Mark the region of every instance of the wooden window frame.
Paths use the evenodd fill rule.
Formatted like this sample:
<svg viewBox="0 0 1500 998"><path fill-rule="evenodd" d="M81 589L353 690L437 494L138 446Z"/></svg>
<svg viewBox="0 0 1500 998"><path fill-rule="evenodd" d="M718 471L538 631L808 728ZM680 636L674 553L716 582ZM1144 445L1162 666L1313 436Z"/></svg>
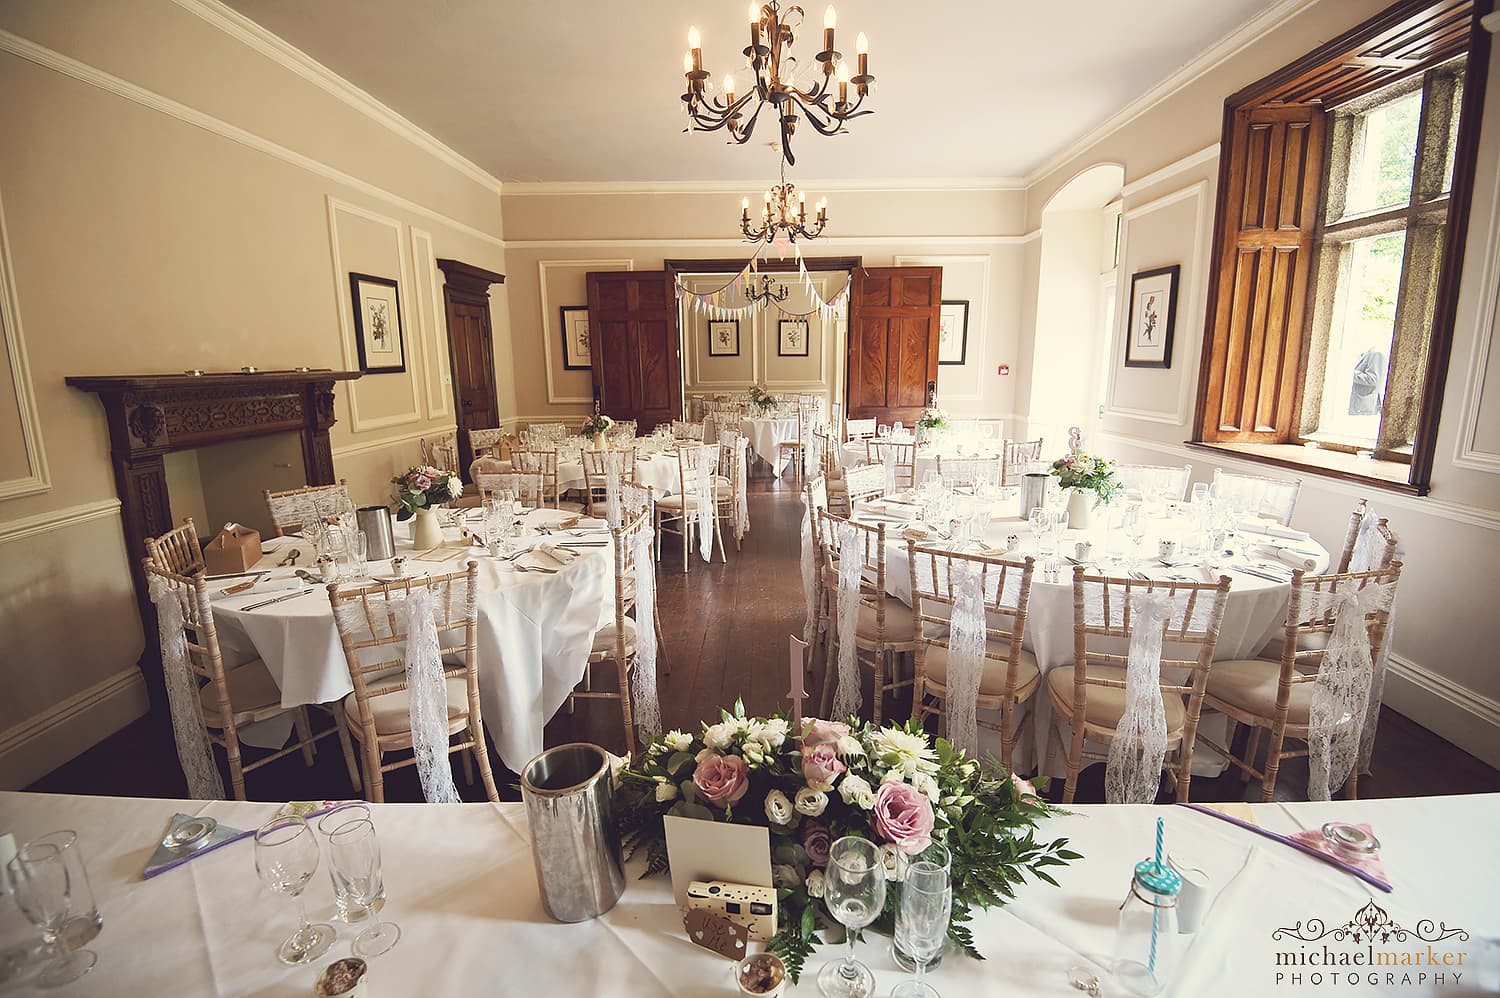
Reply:
<svg viewBox="0 0 1500 998"><path fill-rule="evenodd" d="M1228 448L1238 457L1297 467L1314 473L1357 480L1422 495L1428 493L1450 351L1477 156L1490 38L1478 20L1492 8L1492 0L1403 0L1291 64L1226 98L1213 243L1215 264L1210 271L1196 419L1190 443ZM1434 292L1424 299L1433 305L1426 338L1425 373L1406 482L1328 468L1328 462L1302 459L1303 398L1309 351L1315 341L1313 259L1300 260L1302 280L1287 279L1286 297L1263 306L1283 315L1274 347L1246 348L1239 360L1261 364L1264 348L1266 369L1256 371L1257 380L1269 373L1278 386L1295 383L1295 398L1283 389L1274 397L1274 420L1235 426L1223 431L1224 385L1233 361L1230 338L1236 303L1219 299L1236 293L1235 267L1243 229L1234 212L1244 210L1246 165L1254 148L1247 140L1246 120L1258 109L1307 108L1315 121L1329 116L1324 110L1341 107L1404 79L1422 76L1459 55L1466 55L1455 158ZM1326 141L1317 165L1314 218L1299 221L1304 247L1315 234L1321 236L1329 155ZM1292 379L1282 366L1288 358L1297 364ZM1244 449L1234 447L1237 439L1260 445ZM1388 448L1385 456L1401 459L1407 456ZM1390 54L1392 47L1401 47L1402 58Z"/></svg>

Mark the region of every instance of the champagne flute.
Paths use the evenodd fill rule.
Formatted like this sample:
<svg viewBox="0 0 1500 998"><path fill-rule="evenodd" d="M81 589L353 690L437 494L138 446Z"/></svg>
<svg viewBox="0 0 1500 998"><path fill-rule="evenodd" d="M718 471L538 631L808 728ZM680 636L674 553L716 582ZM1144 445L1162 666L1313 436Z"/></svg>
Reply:
<svg viewBox="0 0 1500 998"><path fill-rule="evenodd" d="M926 966L942 951L951 915L952 895L948 869L936 863L919 859L908 868L896 914L896 943L910 958L915 967L914 979L897 986L892 993L892 998L939 998L938 992L924 982Z"/></svg>
<svg viewBox="0 0 1500 998"><path fill-rule="evenodd" d="M330 864L337 883L347 895L360 905L373 911L376 899L382 897L384 892L379 846L373 823L367 819L345 822L336 828L329 837ZM355 955L368 958L387 952L400 940L401 930L395 922L373 921L356 939L352 947Z"/></svg>
<svg viewBox="0 0 1500 998"><path fill-rule="evenodd" d="M850 951L845 959L831 961L823 967L818 980L821 993L829 998L867 998L874 993L874 975L868 967L853 958L856 931L872 923L883 911L885 900L885 872L876 843L854 836L845 836L832 843L826 874L825 902L831 915L846 928Z"/></svg>
<svg viewBox="0 0 1500 998"><path fill-rule="evenodd" d="M1033 537L1033 541L1040 555L1040 541L1042 536L1048 528L1050 523L1050 516L1045 508L1040 506L1030 510L1028 516L1028 525Z"/></svg>
<svg viewBox="0 0 1500 998"><path fill-rule="evenodd" d="M325 954L336 935L331 925L309 923L302 894L317 868L319 860L319 847L311 830L300 815L287 815L271 819L254 833L256 870L263 882L274 891L291 896L297 904L299 928L278 947L277 955L282 962L291 965L306 964Z"/></svg>
<svg viewBox="0 0 1500 998"><path fill-rule="evenodd" d="M1133 570L1139 566L1141 559L1141 546L1145 532L1145 528L1142 505L1133 504L1125 510L1123 524L1124 532L1131 542L1131 550L1129 555L1128 563Z"/></svg>
<svg viewBox="0 0 1500 998"><path fill-rule="evenodd" d="M41 930L46 951L53 957L35 980L41 988L57 988L77 980L89 972L97 962L97 955L88 949L68 950L62 937L72 911L74 884L61 851L55 844L35 843L24 846L7 865L7 874L19 907L29 920Z"/></svg>

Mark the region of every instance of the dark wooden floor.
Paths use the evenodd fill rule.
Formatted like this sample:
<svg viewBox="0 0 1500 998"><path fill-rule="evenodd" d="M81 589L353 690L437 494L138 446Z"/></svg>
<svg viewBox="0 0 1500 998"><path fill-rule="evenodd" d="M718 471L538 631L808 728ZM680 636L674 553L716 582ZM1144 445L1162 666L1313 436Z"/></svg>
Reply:
<svg viewBox="0 0 1500 998"><path fill-rule="evenodd" d="M738 553L728 540L728 561L705 564L694 555L688 575L682 575L680 548L668 537L659 576L659 604L671 673L659 679L663 719L668 728L695 729L701 721L716 719L719 708L741 697L750 713L763 715L787 707L787 635L801 632L803 613L798 552L800 507L795 485L754 479L750 500L752 529ZM184 796L185 788L168 724L148 715L29 787L33 791L134 796ZM1389 797L1500 791L1500 773L1388 708L1383 713L1372 776L1360 782L1361 797ZM352 793L336 743L326 739L313 767L305 768L297 755L283 759L247 776L248 795L262 800L301 800L347 797ZM606 702L580 702L573 716L561 712L546 728L548 745L585 739L622 752L623 736L616 706ZM1192 798L1205 801L1258 800L1259 788L1230 776L1193 780ZM1278 799L1305 799L1306 767L1304 759L1283 764L1277 790ZM414 768L387 774L386 793L389 801L422 800ZM1078 802L1103 800L1103 765L1095 765L1082 774ZM496 777L503 797L514 799L516 777L495 760ZM465 799L482 799L479 784L465 785L458 766L454 773ZM888 716L906 716L910 698L887 703ZM807 685L815 707L822 669ZM1051 795L1060 794L1061 781L1055 782Z"/></svg>

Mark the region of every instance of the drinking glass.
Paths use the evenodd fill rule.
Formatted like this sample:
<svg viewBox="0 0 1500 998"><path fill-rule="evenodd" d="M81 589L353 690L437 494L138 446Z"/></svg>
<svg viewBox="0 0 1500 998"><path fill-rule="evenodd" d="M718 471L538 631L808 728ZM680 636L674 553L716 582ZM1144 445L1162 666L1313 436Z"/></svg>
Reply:
<svg viewBox="0 0 1500 998"><path fill-rule="evenodd" d="M854 836L845 836L832 843L826 874L825 902L832 917L845 926L850 950L846 958L828 962L820 972L818 980L821 993L829 998L867 998L874 993L874 975L868 967L853 958L856 931L872 923L884 909L886 884L884 867L876 843Z"/></svg>
<svg viewBox="0 0 1500 998"><path fill-rule="evenodd" d="M331 864L329 872L334 892L337 917L342 921L349 924L360 922L383 907L385 899L383 890L379 891L367 905L349 894L342 884ZM334 806L317 821L317 829L327 840L337 830L345 825L364 820L372 820L370 806L363 801L347 801Z"/></svg>
<svg viewBox="0 0 1500 998"><path fill-rule="evenodd" d="M1133 570L1138 567L1141 560L1141 546L1145 532L1145 526L1142 506L1138 504L1133 504L1126 508L1122 522L1123 529L1131 544L1131 549L1127 560Z"/></svg>
<svg viewBox="0 0 1500 998"><path fill-rule="evenodd" d="M344 822L329 837L330 864L336 882L349 897L367 909L371 909L376 899L384 894L379 846L373 823L367 819ZM387 952L400 940L401 930L395 922L373 921L355 940L352 948L355 955L368 958Z"/></svg>
<svg viewBox="0 0 1500 998"><path fill-rule="evenodd" d="M1034 544L1039 554L1040 552L1042 535L1049 529L1051 517L1045 508L1037 507L1030 510L1028 517L1028 525L1033 537Z"/></svg>
<svg viewBox="0 0 1500 998"><path fill-rule="evenodd" d="M891 998L938 998L938 992L923 981L926 967L941 950L945 941L952 907L952 895L948 869L919 859L908 867L896 913L896 938L901 949L909 955L915 967L914 980L897 985Z"/></svg>
<svg viewBox="0 0 1500 998"><path fill-rule="evenodd" d="M272 819L257 830L254 837L256 870L261 880L272 890L292 897L297 905L299 928L279 946L277 955L281 962L291 965L307 964L325 954L336 935L331 925L309 923L302 895L319 864L319 848L312 831L300 815L287 815Z"/></svg>
<svg viewBox="0 0 1500 998"><path fill-rule="evenodd" d="M1210 496L1211 487L1209 483L1201 482L1193 484L1191 491L1191 499L1194 504L1207 501Z"/></svg>
<svg viewBox="0 0 1500 998"><path fill-rule="evenodd" d="M945 877L951 878L951 852L940 843L933 841L921 852L909 859L911 864L923 863L941 870ZM918 965L903 949L899 937L893 935L891 951L894 962L901 968L909 972L916 972ZM937 953L924 964L929 971L942 962L944 948L940 947Z"/></svg>
<svg viewBox="0 0 1500 998"><path fill-rule="evenodd" d="M71 911L63 932L63 940L70 949L80 949L100 934L103 922L95 901L88 873L75 830L61 829L32 839L26 845L52 845L57 848L71 879Z"/></svg>
<svg viewBox="0 0 1500 998"><path fill-rule="evenodd" d="M70 874L62 852L54 843L33 843L23 847L7 865L7 875L19 907L29 920L41 930L45 948L53 957L36 979L38 986L48 989L63 986L79 979L97 964L97 955L86 949L68 950L63 936L75 907L74 890L80 886Z"/></svg>

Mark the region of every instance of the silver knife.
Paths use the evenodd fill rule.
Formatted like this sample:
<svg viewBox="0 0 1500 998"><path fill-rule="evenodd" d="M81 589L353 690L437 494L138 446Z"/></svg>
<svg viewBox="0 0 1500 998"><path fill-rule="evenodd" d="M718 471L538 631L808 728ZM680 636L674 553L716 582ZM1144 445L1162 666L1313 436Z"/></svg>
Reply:
<svg viewBox="0 0 1500 998"><path fill-rule="evenodd" d="M316 590L309 588L282 595L239 608L245 611L252 611L273 604L305 595Z"/></svg>

